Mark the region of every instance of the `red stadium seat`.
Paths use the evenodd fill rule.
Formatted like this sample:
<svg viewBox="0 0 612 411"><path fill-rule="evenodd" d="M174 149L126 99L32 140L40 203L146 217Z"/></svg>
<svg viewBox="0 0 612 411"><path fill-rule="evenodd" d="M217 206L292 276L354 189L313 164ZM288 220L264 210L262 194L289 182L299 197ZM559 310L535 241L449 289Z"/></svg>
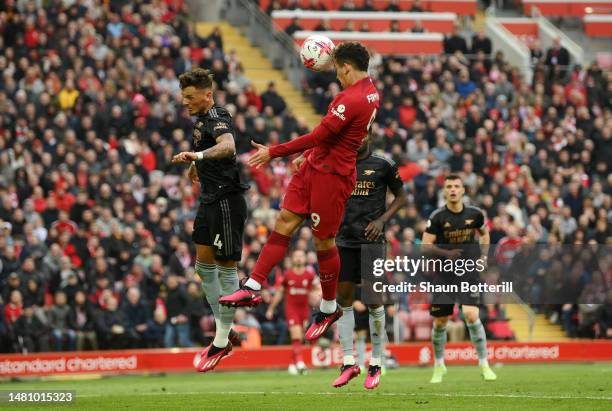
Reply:
<svg viewBox="0 0 612 411"><path fill-rule="evenodd" d="M323 20L327 20L333 30L341 31L349 21L353 21L356 26L355 31L361 23L367 22L371 32L383 32L388 31L392 21L397 21L402 32L408 31L414 26L416 21L420 21L427 32L440 33L452 33L457 17L456 13L411 13L407 12L403 13L381 12L335 12L300 11L282 10L272 12L272 18L275 24L284 30L290 24L292 19L296 17L299 18L299 24L306 30L314 30L319 23Z"/></svg>
<svg viewBox="0 0 612 411"><path fill-rule="evenodd" d="M425 11L440 12L453 12L463 16L467 15L472 16L476 15L477 5L477 0L422 0L421 5ZM324 5L329 10L339 10L342 4L341 0L320 0L320 4ZM389 4L389 0L373 0L373 7L377 10L384 11ZM400 0L399 6L402 11L409 11L415 0ZM270 6L271 0L260 0L260 6L264 11ZM301 0L300 4L306 11L310 4L310 0ZM361 7L365 1L362 0L355 0L356 7Z"/></svg>
<svg viewBox="0 0 612 411"><path fill-rule="evenodd" d="M581 17L589 13L589 10L593 10L612 9L612 0L577 0L573 1L559 0L523 0L523 11L525 15L532 15L534 6L538 9L540 14L544 16L568 16Z"/></svg>
<svg viewBox="0 0 612 411"><path fill-rule="evenodd" d="M588 15L583 17L584 30L587 35L593 37L612 37L612 14L605 15Z"/></svg>

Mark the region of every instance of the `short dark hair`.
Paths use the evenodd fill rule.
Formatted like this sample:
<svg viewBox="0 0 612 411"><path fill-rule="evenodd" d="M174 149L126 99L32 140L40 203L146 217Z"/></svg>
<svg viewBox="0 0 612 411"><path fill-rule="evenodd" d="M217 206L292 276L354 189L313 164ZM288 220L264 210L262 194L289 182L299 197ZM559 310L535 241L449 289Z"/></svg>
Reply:
<svg viewBox="0 0 612 411"><path fill-rule="evenodd" d="M370 55L367 49L361 44L357 42L343 42L336 47L334 51L334 59L339 64L349 64L361 71L367 71L368 69Z"/></svg>
<svg viewBox="0 0 612 411"><path fill-rule="evenodd" d="M460 180L462 183L463 185L462 177L458 174L452 173L445 176L444 180L445 182L451 180Z"/></svg>
<svg viewBox="0 0 612 411"><path fill-rule="evenodd" d="M190 86L194 86L195 88L202 89L211 88L212 86L213 76L210 71L205 69L200 68L196 68L191 71L183 73L179 76L180 88L183 89Z"/></svg>

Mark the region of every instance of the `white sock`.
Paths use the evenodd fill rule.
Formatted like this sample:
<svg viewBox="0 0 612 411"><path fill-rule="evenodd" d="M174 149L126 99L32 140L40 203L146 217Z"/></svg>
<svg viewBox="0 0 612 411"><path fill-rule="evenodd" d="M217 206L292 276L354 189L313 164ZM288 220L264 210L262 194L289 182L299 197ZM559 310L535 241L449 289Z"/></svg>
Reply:
<svg viewBox="0 0 612 411"><path fill-rule="evenodd" d="M261 290L261 284L255 280L251 278L250 278L245 282L244 286L248 287L253 290L257 291Z"/></svg>
<svg viewBox="0 0 612 411"><path fill-rule="evenodd" d="M231 324L228 326L219 323L216 331L214 340L213 341L213 345L218 348L225 348L229 342L228 336L231 329Z"/></svg>
<svg viewBox="0 0 612 411"><path fill-rule="evenodd" d="M327 314L330 314L336 311L337 305L336 300L328 300L322 299L320 305L320 311Z"/></svg>
<svg viewBox="0 0 612 411"><path fill-rule="evenodd" d="M379 357L372 357L370 360L369 365L372 366L381 366L381 358Z"/></svg>
<svg viewBox="0 0 612 411"><path fill-rule="evenodd" d="M444 358L439 358L441 359L436 358L434 364L437 366L443 366L445 365Z"/></svg>
<svg viewBox="0 0 612 411"><path fill-rule="evenodd" d="M345 355L343 358L343 365L353 365L355 364L355 360L353 355Z"/></svg>
<svg viewBox="0 0 612 411"><path fill-rule="evenodd" d="M483 359L479 359L479 366L489 365L488 364L488 359L484 358Z"/></svg>

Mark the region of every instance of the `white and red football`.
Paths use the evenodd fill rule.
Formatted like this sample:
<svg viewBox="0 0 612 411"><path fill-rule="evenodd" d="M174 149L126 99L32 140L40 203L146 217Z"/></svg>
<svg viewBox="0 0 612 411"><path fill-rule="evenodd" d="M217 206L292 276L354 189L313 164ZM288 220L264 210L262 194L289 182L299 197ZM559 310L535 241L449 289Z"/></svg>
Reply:
<svg viewBox="0 0 612 411"><path fill-rule="evenodd" d="M314 71L326 71L331 69L333 64L333 53L335 46L331 39L322 35L312 35L306 38L301 47L300 54L301 60L305 67Z"/></svg>

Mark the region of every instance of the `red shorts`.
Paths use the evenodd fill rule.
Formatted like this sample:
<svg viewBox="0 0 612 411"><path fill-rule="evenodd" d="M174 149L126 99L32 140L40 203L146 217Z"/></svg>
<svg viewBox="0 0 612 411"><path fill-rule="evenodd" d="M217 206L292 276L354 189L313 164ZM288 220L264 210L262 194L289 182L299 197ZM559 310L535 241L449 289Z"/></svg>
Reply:
<svg viewBox="0 0 612 411"><path fill-rule="evenodd" d="M290 305L285 305L285 315L286 321L289 327L297 325L303 327L307 324L310 319L310 309L308 305L298 307Z"/></svg>
<svg viewBox="0 0 612 411"><path fill-rule="evenodd" d="M307 160L291 179L281 206L286 209L296 214L309 214L312 221L313 236L323 240L335 237L343 218L346 202L355 188L355 176L343 176L335 174L319 172Z"/></svg>

